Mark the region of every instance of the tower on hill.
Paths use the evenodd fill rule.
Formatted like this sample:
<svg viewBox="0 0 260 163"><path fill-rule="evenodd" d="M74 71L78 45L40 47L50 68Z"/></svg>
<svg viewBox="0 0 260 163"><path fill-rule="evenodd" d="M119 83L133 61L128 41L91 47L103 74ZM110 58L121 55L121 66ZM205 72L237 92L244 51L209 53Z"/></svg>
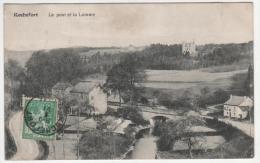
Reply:
<svg viewBox="0 0 260 163"><path fill-rule="evenodd" d="M190 42L183 42L182 45L182 54L185 55L189 54L189 55L193 57L197 56L196 46L194 41Z"/></svg>

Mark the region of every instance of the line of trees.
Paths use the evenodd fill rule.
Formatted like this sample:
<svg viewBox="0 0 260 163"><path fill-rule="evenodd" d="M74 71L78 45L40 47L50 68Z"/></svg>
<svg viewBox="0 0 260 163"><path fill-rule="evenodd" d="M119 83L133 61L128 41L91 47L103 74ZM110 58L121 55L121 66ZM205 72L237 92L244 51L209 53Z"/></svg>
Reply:
<svg viewBox="0 0 260 163"><path fill-rule="evenodd" d="M66 49L55 49L57 50L45 51L37 51L33 53L31 57L27 62L24 69L18 65L18 63L14 61L9 61L5 66L5 75L13 81L14 80L20 82L20 88L21 88L20 92L30 97L50 96L51 89L56 83L61 81L68 82L73 82L74 80L84 76L84 71L81 60L79 55L72 50L70 51Z"/></svg>
<svg viewBox="0 0 260 163"><path fill-rule="evenodd" d="M145 69L150 69L173 70L181 70L194 69L203 67L207 67L221 65L227 65L232 64L238 62L242 60L249 63L252 59L253 55L253 42L251 41L247 43L235 44L211 44L201 45L197 46L196 50L198 55L195 57L191 57L190 54L182 54L182 45L180 44L166 45L168 44L152 44L141 51L135 52L136 56L134 57L138 58L141 67ZM101 72L105 71L105 68L109 68L113 67L113 65L118 63L127 53L121 53L119 54L106 54L102 55L98 54L91 56L88 62L97 72Z"/></svg>

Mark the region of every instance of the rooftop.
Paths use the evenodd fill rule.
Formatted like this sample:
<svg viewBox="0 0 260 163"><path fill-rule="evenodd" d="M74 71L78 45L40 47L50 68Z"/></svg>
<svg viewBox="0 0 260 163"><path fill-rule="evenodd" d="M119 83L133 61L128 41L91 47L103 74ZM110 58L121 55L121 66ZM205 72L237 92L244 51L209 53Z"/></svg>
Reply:
<svg viewBox="0 0 260 163"><path fill-rule="evenodd" d="M229 105L233 105L238 106L244 102L244 100L248 97L244 96L239 96L231 95L229 100L224 103L224 104Z"/></svg>
<svg viewBox="0 0 260 163"><path fill-rule="evenodd" d="M64 90L68 88L68 87L72 87L73 86L69 83L65 82L59 82L55 84L52 89L60 90Z"/></svg>
<svg viewBox="0 0 260 163"><path fill-rule="evenodd" d="M73 93L88 93L95 87L99 85L95 82L87 81L83 81L79 82L79 83L75 85L71 91Z"/></svg>

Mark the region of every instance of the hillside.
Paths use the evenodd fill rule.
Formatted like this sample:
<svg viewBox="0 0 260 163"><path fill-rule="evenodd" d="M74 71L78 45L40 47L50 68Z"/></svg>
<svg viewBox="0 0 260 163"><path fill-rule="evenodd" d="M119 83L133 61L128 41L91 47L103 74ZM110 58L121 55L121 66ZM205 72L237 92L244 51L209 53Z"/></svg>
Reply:
<svg viewBox="0 0 260 163"><path fill-rule="evenodd" d="M4 57L4 62L6 62L9 60L7 59L12 59L17 61L20 65L24 67L29 58L32 56L33 51L16 51L5 49L4 54L5 52Z"/></svg>
<svg viewBox="0 0 260 163"><path fill-rule="evenodd" d="M55 51L59 53L63 53L65 51L70 51L79 55L81 59L85 64L85 68L94 73L105 72L109 70L113 65L118 63L122 57L129 53L133 53L138 59L138 61L142 68L146 69L163 70L188 70L192 69L205 68L215 66L228 66L232 65L236 69L240 66L247 68L249 64L253 64L253 41L246 43L242 43L236 44L232 43L228 44L214 44L198 45L196 48L198 54L195 58L188 55L190 54L183 55L181 51L181 44L173 44L169 45L165 44L152 44L148 46L144 47L137 47L131 45L127 47L75 47L46 50L46 52L51 52ZM9 58L17 60L23 67L26 62L32 55L33 51L17 51L5 50L5 63ZM235 69L233 68L224 68L227 69Z"/></svg>
<svg viewBox="0 0 260 163"><path fill-rule="evenodd" d="M61 48L44 50L42 51L50 52L57 51L61 52L66 51L70 51L74 53L79 54L83 60L88 61L91 65L95 65L106 64L106 61L110 63L109 60L119 60L120 57L117 57L121 54L127 53L130 52L140 51L144 49L144 47L138 47L131 45L127 47L77 47ZM7 62L9 58L10 59L16 60L20 65L24 67L26 63L35 51L17 51L13 50L5 49L4 55L5 57L4 61Z"/></svg>

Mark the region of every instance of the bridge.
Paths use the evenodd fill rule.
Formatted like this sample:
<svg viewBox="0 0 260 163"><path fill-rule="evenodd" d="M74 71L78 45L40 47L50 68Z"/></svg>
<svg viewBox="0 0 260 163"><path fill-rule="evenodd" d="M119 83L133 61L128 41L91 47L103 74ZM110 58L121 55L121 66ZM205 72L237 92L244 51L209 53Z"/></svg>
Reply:
<svg viewBox="0 0 260 163"><path fill-rule="evenodd" d="M134 106L137 106L140 110L145 120L152 121L150 120L158 118L173 119L180 119L181 117L182 116L178 116L177 113L171 110L165 109L161 109L161 106L159 105L152 105L154 106L138 104ZM116 109L119 107L119 103L112 102L108 102L108 106L109 106ZM123 103L125 104L121 104L121 107L123 107L132 106L128 104Z"/></svg>
<svg viewBox="0 0 260 163"><path fill-rule="evenodd" d="M138 109L139 107L143 115L144 119L148 120L153 119L159 118L161 117L165 117L167 119L175 119L173 120L179 119L182 117L178 116L176 112L170 110L155 108L157 107L143 106L138 106Z"/></svg>

